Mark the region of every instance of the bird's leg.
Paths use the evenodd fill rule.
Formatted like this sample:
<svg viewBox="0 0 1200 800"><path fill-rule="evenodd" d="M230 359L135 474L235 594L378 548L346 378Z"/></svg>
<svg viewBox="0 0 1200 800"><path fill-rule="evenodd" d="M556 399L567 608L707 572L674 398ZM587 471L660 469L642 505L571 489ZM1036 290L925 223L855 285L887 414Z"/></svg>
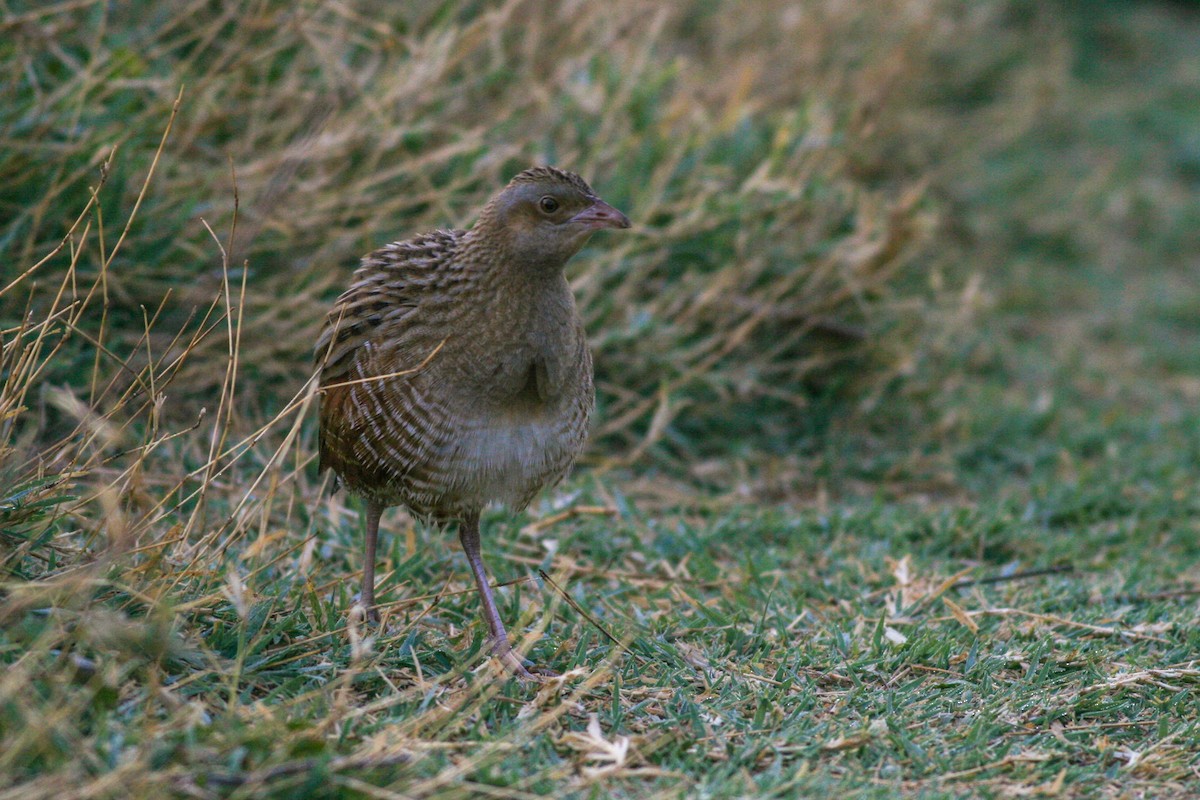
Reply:
<svg viewBox="0 0 1200 800"><path fill-rule="evenodd" d="M498 611L480 551L479 514L475 513L461 521L459 534L461 543L474 577L481 599L483 616L489 630L489 640L493 654L500 658L505 667L522 679L535 679L513 651Z"/></svg>
<svg viewBox="0 0 1200 800"><path fill-rule="evenodd" d="M379 523L383 509L382 505L374 501L368 501L367 508L363 571L360 601L365 611L367 619L372 623L379 624L379 614L374 601L374 575Z"/></svg>

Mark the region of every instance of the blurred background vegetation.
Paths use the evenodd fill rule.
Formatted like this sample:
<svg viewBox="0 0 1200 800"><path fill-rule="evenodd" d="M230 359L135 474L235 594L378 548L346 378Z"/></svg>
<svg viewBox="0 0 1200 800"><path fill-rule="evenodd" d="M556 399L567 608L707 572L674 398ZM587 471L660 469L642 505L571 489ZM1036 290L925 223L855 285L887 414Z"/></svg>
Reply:
<svg viewBox="0 0 1200 800"><path fill-rule="evenodd" d="M470 225L474 210L517 169L548 161L578 170L639 222L638 234L585 253L570 271L596 348L601 410L591 454L668 467L695 483L726 487L738 478L729 463L775 464L776 483L804 482L797 458L818 448L833 424L869 431L924 424L915 407L940 391L945 353L978 343L969 335L981 307L1011 298L1061 298L1046 282L1072 283L1079 305L1095 299L1063 273L1084 259L1127 277L1178 263L1197 247L1195 190L1200 144L1176 130L1178 108L1196 99L1185 57L1170 75L1161 74L1161 48L1185 53L1190 30L1169 21L1191 14L1186 4L893 1L880 4L751 2L735 13L721 3L648 4L623 0L609 4L564 3L544 11L519 2L386 4L146 3L9 7L0 54L10 70L0 106L0 253L7 270L0 311L10 362L24 341L19 325L75 302L68 326L45 330L56 347L36 382L73 393L103 416L111 399L94 403L98 383L128 383L147 358L175 362L228 281L242 284L238 417L268 419L308 376L309 348L323 312L364 252L424 228ZM223 386L227 342L209 333L158 389L162 419L192 420ZM9 379L4 438L25 461L49 433L64 435L77 421L23 388L19 405ZM176 96L183 98L151 180L146 181ZM1113 95L1112 82L1137 82L1144 91Z"/></svg>
<svg viewBox="0 0 1200 800"><path fill-rule="evenodd" d="M595 453L692 465L702 457L791 452L813 431L812 406L832 391L844 402L908 373L924 350L925 316L960 282L945 258L931 255L941 218L922 177L876 149L880 126L894 129L891 95L912 77L896 58L927 63L937 49L921 40L938 22L932 6L879 42L855 34L872 12L830 9L786 10L778 23L773 3L736 16L717 3L666 7L625 1L603 6L569 2L546 12L521 3L315 4L81 4L67 13L25 12L9 21L5 58L24 78L5 87L2 243L19 282L2 297L7 331L24 315L94 295L41 380L75 389L107 380L127 357L173 360L189 337L177 339L223 291L222 242L228 252L228 279L237 287L247 269L241 313L239 416L268 417L304 382L321 316L364 252L426 228L470 225L474 211L514 173L532 163L551 162L577 170L638 221L638 234L580 257L571 272L597 352L601 406ZM220 392L228 348L220 336L209 336L163 388L165 417L189 421ZM59 243L106 172L88 228L73 231L72 245L26 276L25 271ZM179 90L180 110L120 251L109 253L143 187ZM55 411L41 411L36 426L57 430ZM61 298L58 287L69 269L71 287Z"/></svg>
<svg viewBox="0 0 1200 800"><path fill-rule="evenodd" d="M1080 260L1103 262L1114 274L1159 270L1197 250L1196 187L1200 143L1177 134L1174 108L1196 99L1183 62L1175 79L1159 74L1161 47L1186 48L1187 30L1162 24L1189 10L1169 4L897 1L880 4L751 2L735 13L723 4L566 3L541 11L519 2L382 4L86 3L8 10L1 56L18 79L5 83L0 122L0 251L8 276L0 308L9 349L19 346L19 322L77 303L38 384L64 387L91 403L96 384L136 372L145 357L173 361L227 279L242 283L239 415L258 421L273 414L308 376L309 347L323 313L365 251L426 228L470 225L472 212L514 172L530 163L552 162L578 170L638 221L638 234L584 255L571 271L595 346L602 407L592 453L673 466L691 477L729 484L726 459L783 459L811 450L838 418L865 430L908 421L916 395L936 393L941 377L929 360L966 343L980 306L1009 295L1062 298L1044 288ZM223 385L226 342L208 334L160 391L164 418L190 421ZM56 410L22 395L31 413L6 425L7 441L72 427ZM183 98L151 181L146 181L176 96ZM1146 90L1114 98L1107 85L1133 76ZM96 190L85 225L72 227ZM70 230L70 244L40 264Z"/></svg>
<svg viewBox="0 0 1200 800"><path fill-rule="evenodd" d="M325 568L344 578L358 562L345 501L325 498L312 463L310 350L323 314L365 252L431 227L461 227L512 174L535 162L575 169L636 223L631 235L597 241L568 267L595 351L600 407L582 479L617 469L617 494L655 504L722 508L755 500L826 512L830 497L969 504L1045 474L1078 488L1081 471L1164 435L1200 402L1200 327L1196 283L1200 227L1200 7L1181 0L977 0L588 2L113 2L0 3L0 489L0 614L6 654L38 651L50 665L71 649L170 650L164 615L131 621L150 608L220 607L226 625L241 612L222 559L281 552L312 564L312 534L332 543ZM116 614L88 633L29 622L31 610L51 602L80 609L99 598ZM4 739L11 759L33 752L48 765L70 758L74 738L58 742ZM1132 502L1100 482L1091 497L1060 497L1068 515ZM179 635L236 651L194 620ZM62 696L26 668L51 708ZM1161 467L1175 488L1188 471L1177 461ZM1020 536L996 552L1025 553Z"/></svg>

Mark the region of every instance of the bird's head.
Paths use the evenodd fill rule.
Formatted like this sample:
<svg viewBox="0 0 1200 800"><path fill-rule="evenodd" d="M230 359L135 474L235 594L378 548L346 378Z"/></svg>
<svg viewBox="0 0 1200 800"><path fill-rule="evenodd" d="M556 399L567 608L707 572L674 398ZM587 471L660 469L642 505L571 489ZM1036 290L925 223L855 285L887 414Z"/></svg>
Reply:
<svg viewBox="0 0 1200 800"><path fill-rule="evenodd" d="M532 269L560 269L584 244L594 231L607 228L630 228L630 222L626 216L599 198L583 179L574 173L547 166L529 169L520 173L485 207L475 227L477 232L483 232L502 249L506 257Z"/></svg>

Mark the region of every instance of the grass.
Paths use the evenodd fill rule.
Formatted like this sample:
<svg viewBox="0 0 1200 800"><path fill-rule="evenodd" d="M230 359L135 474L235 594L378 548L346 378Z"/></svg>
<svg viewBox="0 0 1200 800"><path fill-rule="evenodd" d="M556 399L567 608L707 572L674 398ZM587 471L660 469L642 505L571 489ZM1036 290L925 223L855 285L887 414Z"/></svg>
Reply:
<svg viewBox="0 0 1200 800"><path fill-rule="evenodd" d="M524 5L432 4L372 15L342 6L297 11L259 3L177 18L151 3L137 14L86 1L58 10L4 8L0 54L23 77L2 90L0 337L0 798L225 797L1193 797L1200 788L1196 612L1200 589L1200 433L1195 221L1196 17L1185 4L911 4L811 4L802 14L762 1L731 12L700 2L647 18L635 2L535 15ZM520 516L495 511L483 523L502 613L535 659L564 675L538 687L507 680L485 656L476 596L452 537L389 511L378 571L385 626L366 630L346 617L360 566L360 503L328 492L314 470L307 347L320 312L362 251L414 228L463 222L513 165L544 156L578 167L644 227L638 238L586 254L572 273L600 364L601 422L584 468Z"/></svg>

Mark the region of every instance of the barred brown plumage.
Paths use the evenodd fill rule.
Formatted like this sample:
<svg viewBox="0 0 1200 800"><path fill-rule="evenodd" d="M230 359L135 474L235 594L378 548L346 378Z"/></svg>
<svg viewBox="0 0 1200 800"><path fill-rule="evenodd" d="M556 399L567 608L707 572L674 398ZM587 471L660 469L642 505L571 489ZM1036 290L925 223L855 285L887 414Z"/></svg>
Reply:
<svg viewBox="0 0 1200 800"><path fill-rule="evenodd" d="M479 514L487 504L498 501L516 510L525 507L541 489L562 479L583 446L594 398L591 357L580 317L563 272L564 265L598 228L629 228L628 218L598 198L580 176L551 167L535 167L519 174L485 206L470 231L436 231L385 246L365 257L351 284L329 314L314 351L320 367L319 469L331 469L343 485L368 501L361 601L370 619L379 620L374 604L374 563L379 519L384 507L402 505L436 523L459 522L460 538L479 591L493 650L520 677L532 676L513 655L493 597L479 551Z"/></svg>

